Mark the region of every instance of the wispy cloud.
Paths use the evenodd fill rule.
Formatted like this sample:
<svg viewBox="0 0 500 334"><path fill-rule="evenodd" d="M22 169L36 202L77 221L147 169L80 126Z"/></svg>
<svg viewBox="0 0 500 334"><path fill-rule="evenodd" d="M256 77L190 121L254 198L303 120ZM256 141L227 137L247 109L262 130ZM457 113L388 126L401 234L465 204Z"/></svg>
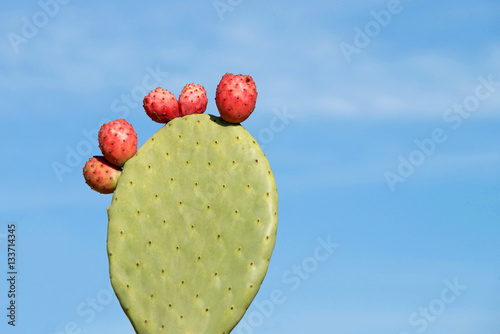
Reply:
<svg viewBox="0 0 500 334"><path fill-rule="evenodd" d="M207 18L206 32L196 39L183 38L187 32L170 32L168 27L177 25L180 18L171 17L162 6L142 10L144 15L153 14L152 27L166 29L165 38L158 41L148 37L137 38L138 33L124 28L131 16L106 5L99 14L101 26L82 20L95 12L74 5L65 7L44 32L27 45L27 52L20 56L26 66L20 69L13 66L0 81L0 89L16 91L29 81L31 88L47 91L63 85L67 91L93 94L97 91L108 90L119 85L134 85L145 65L160 64L172 73L171 81L173 86L181 86L188 81L203 81L215 86L224 71L247 71L259 77L257 83L268 96L262 94L260 99L263 112L277 106L286 104L304 116L312 113L333 117L401 117L410 116L427 117L442 113L449 105L463 96L479 76L491 73L498 68L498 47L490 46L493 52L480 66L466 54L460 57L438 46L406 54L397 51L412 45L410 39L399 45L392 32L380 36L372 50L366 50L361 58L347 66L337 45L346 37L343 32L331 28L337 25L324 17L315 22L310 21L307 32L289 21L301 12L319 15L327 9L320 4L294 6L283 12L282 3L268 5L268 9L257 17L248 15L256 9L244 6L230 14L239 18L220 21L215 17ZM347 13L369 16L369 11L387 5L387 1L372 1L361 5L343 1L332 15ZM277 26L285 27L295 35L293 42L285 37ZM412 28L404 21L392 22L404 31ZM1 54L11 61L16 61L4 48ZM411 15L425 17L430 14L418 10ZM500 105L499 98L491 101L493 107ZM462 7L452 15L464 15ZM481 114L496 115L491 109ZM412 3L416 11L418 3ZM194 29L188 26L186 31Z"/></svg>

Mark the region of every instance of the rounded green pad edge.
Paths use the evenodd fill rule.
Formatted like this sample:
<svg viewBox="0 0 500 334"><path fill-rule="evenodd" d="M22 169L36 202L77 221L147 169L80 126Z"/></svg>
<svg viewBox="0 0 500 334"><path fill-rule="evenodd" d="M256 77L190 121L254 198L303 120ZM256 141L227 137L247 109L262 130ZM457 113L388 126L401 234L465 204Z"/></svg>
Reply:
<svg viewBox="0 0 500 334"><path fill-rule="evenodd" d="M267 159L254 138L239 124L230 124L215 116L203 114L187 116L170 121L148 140L125 165L108 211L108 238L107 243L111 283L121 305L137 333L207 333L228 334L241 319L257 293L266 274L276 239L278 216L278 194L273 174Z"/></svg>

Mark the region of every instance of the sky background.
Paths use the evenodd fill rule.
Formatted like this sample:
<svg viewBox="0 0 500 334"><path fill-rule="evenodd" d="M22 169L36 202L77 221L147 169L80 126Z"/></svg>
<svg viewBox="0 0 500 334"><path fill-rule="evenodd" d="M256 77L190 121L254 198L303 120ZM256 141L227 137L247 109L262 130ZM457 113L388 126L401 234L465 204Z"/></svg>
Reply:
<svg viewBox="0 0 500 334"><path fill-rule="evenodd" d="M1 140L0 249L0 333L82 334L87 333L130 334L134 332L109 284L106 248L107 214L111 196L95 193L84 183L82 168L88 157L100 153L94 138L102 122L125 117L136 129L140 145L161 127L147 117L141 105L144 94L160 85L178 96L184 85L193 82L204 85L209 99L207 113L218 115L214 101L216 85L225 72L251 74L259 92L256 110L243 125L260 143L274 171L279 192L279 224L277 242L270 267L259 294L234 333L450 334L500 333L500 63L500 2L493 0L337 1L185 1L168 4L164 1L141 2L44 0L2 3L0 13L0 136ZM18 315L16 328L7 325L6 234L7 224L16 223L18 235ZM337 246L327 259L314 258L316 248L328 240ZM279 303L271 296L281 294Z"/></svg>

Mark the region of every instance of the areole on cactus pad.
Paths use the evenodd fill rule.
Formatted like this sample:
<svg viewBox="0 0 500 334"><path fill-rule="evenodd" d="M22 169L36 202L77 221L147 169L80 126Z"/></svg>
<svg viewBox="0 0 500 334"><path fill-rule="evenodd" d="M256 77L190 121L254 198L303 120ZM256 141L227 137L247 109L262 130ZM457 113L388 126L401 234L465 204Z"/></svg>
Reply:
<svg viewBox="0 0 500 334"><path fill-rule="evenodd" d="M278 194L273 174L267 159L256 141L241 125L228 123L219 117L203 114L194 114L171 120L149 139L126 164L118 181L108 213L108 237L107 244L111 283L121 305L137 333L164 333L229 334L243 316L259 289L266 274L276 238L278 215Z"/></svg>

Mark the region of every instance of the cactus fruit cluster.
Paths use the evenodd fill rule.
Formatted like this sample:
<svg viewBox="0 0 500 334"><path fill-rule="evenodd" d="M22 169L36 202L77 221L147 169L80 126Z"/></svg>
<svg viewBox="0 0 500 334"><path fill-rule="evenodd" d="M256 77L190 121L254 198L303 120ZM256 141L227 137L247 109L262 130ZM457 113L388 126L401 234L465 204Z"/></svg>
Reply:
<svg viewBox="0 0 500 334"><path fill-rule="evenodd" d="M100 193L105 194L113 193L122 170L121 166L137 152L137 135L133 127L126 120L120 119L102 125L98 134L98 139L99 147L103 156L95 156L90 158L86 163L83 169L83 173L86 183L94 190Z"/></svg>
<svg viewBox="0 0 500 334"><path fill-rule="evenodd" d="M241 319L259 290L265 276L275 244L278 219L278 195L273 173L267 159L254 138L232 116L228 122L224 117L203 114L206 108L206 93L201 85L186 85L177 102L177 110L183 110L182 104L187 107L178 116L170 119L131 156L126 159L123 168L110 164L118 174L107 193L114 192L108 211L108 231L107 246L111 284L124 311L137 333L186 333L229 334ZM239 114L254 108L256 95L234 90L234 85L218 85L217 94L224 96L231 110L218 111L229 115L243 99L253 100L253 107L240 107ZM157 88L145 98L144 107L148 116L152 101L155 109L161 102L153 101L161 88ZM84 169L84 173L91 173L90 159ZM94 167L97 161L106 162L104 158L91 158ZM108 126L114 131L117 126Z"/></svg>

